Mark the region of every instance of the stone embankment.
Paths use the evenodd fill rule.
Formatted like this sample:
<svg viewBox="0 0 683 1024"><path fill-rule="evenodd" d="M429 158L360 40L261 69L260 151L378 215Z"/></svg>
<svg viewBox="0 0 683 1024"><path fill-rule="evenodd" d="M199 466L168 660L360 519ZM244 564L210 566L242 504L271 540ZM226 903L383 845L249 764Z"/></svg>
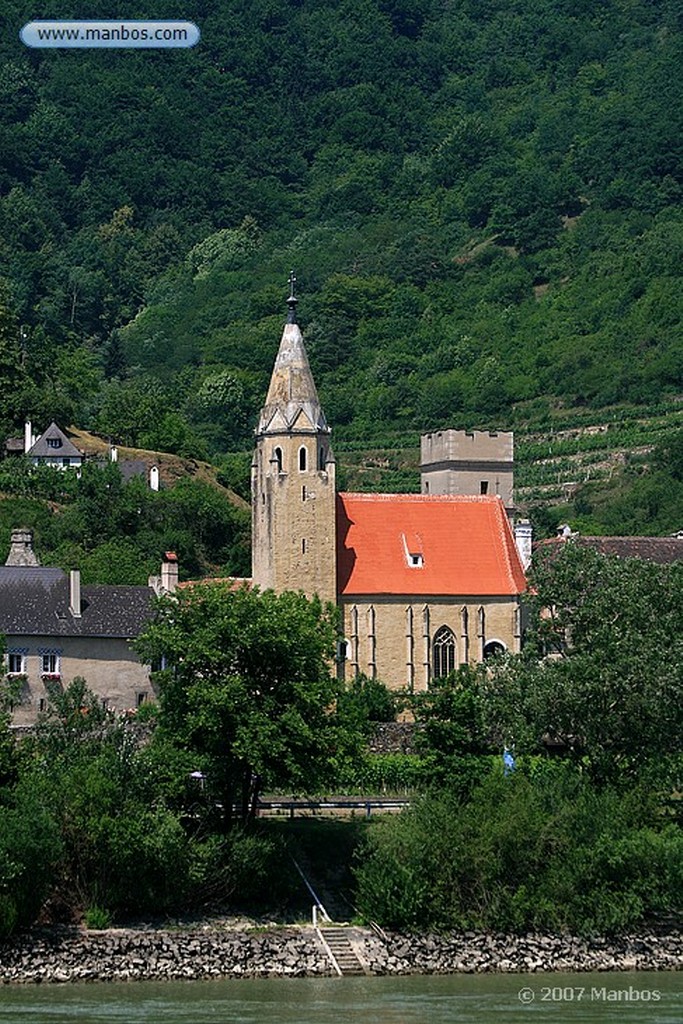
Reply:
<svg viewBox="0 0 683 1024"><path fill-rule="evenodd" d="M208 979L221 977L312 976L331 973L329 960L313 929L286 928L261 931L218 929L211 927L173 930L110 929L106 931L79 931L75 928L57 926L28 932L7 945L0 945L0 982L39 982Z"/></svg>
<svg viewBox="0 0 683 1024"><path fill-rule="evenodd" d="M0 945L0 983L45 983L81 981L167 980L280 976L323 976L333 974L328 957L313 928L238 929L211 925L173 930L143 929L112 929L101 932L90 932L64 927L36 930L18 937L13 943ZM368 975L556 971L570 972L638 970L683 970L683 936L678 932L644 932L614 940L530 935L520 937L464 933L441 936L388 934L385 942L368 929L349 929L349 937Z"/></svg>
<svg viewBox="0 0 683 1024"><path fill-rule="evenodd" d="M569 936L526 935L522 936L491 935L469 932L446 935L389 935L376 956L375 951L378 940L374 940L368 949L365 958L372 973L408 973L567 972L683 970L683 935L678 931L664 933L644 932L614 939L598 938L585 939Z"/></svg>

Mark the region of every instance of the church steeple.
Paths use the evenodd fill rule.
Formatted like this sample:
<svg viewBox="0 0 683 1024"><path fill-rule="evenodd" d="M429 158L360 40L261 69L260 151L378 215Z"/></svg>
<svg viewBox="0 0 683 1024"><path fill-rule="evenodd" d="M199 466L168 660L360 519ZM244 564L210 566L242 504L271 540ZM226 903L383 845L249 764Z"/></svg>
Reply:
<svg viewBox="0 0 683 1024"><path fill-rule="evenodd" d="M256 432L256 447L252 470L252 575L255 584L278 591L302 589L309 597L316 593L324 600L336 602L336 508L335 465L330 446L330 430L320 404L296 314L295 278L292 272L289 281L288 313L264 406L261 411Z"/></svg>
<svg viewBox="0 0 683 1024"><path fill-rule="evenodd" d="M279 433L283 431L307 432L313 431L330 432L321 407L305 349L302 334L296 319L296 298L294 294L295 278L292 271L290 275L290 295L288 301L288 318L284 328L265 403L261 411L256 435L264 433Z"/></svg>

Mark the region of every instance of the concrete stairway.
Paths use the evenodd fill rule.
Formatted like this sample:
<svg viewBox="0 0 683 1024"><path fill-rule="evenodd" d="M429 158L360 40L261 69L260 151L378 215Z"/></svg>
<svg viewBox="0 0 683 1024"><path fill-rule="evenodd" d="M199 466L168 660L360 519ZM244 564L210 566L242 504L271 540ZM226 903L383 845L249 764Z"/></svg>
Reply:
<svg viewBox="0 0 683 1024"><path fill-rule="evenodd" d="M357 975L363 975L367 973L350 940L349 936L343 927L323 927L318 930L323 944L336 972L344 976Z"/></svg>

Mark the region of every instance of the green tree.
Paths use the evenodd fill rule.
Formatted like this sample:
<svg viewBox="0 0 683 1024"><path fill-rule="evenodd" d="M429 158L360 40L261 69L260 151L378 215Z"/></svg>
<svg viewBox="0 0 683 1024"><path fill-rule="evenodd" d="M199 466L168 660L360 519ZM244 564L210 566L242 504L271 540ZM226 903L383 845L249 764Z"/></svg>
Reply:
<svg viewBox="0 0 683 1024"><path fill-rule="evenodd" d="M490 761L483 756L490 752L490 744L485 725L483 683L485 676L484 669L463 666L444 678L432 680L428 691L413 695L410 703L418 728L416 734L416 747L424 759L429 776L436 785L445 785L451 790L465 796L490 768Z"/></svg>
<svg viewBox="0 0 683 1024"><path fill-rule="evenodd" d="M62 852L58 827L52 812L40 798L32 786L20 785L2 794L0 805L0 940L8 937L15 929L32 923L55 879L56 868Z"/></svg>
<svg viewBox="0 0 683 1024"><path fill-rule="evenodd" d="M46 712L40 717L34 735L25 742L19 791L30 796L35 806L51 819L59 835L60 856L55 868L62 902L75 911L95 906L112 911L156 910L182 905L190 890L190 846L177 806L178 773L188 778L190 765L171 760L162 773L151 771L155 763L130 724L107 711L82 678L75 678L63 692L55 686Z"/></svg>
<svg viewBox="0 0 683 1024"><path fill-rule="evenodd" d="M17 752L15 739L10 728L13 709L19 701L22 682L19 678L7 679L2 672L0 679L0 790L15 779L17 764ZM0 656L4 661L5 651L4 637L0 643Z"/></svg>
<svg viewBox="0 0 683 1024"><path fill-rule="evenodd" d="M530 581L531 622L524 652L493 667L487 683L486 707L489 724L500 742L514 742L519 749L537 749L547 740L558 743L576 759L584 761L597 781L633 779L648 761L680 753L683 725L683 565L662 566L635 559L607 557L577 542L560 545L550 545L535 561Z"/></svg>
<svg viewBox="0 0 683 1024"><path fill-rule="evenodd" d="M181 746L195 751L210 762L210 783L224 806L227 825L234 802L241 802L243 821L250 817L261 786L287 786L299 791L316 788L330 774L332 758L354 738L335 717L334 706L341 688L329 671L336 641L336 613L330 606L325 610L317 599L309 601L301 594L264 592L222 584L203 584L180 590L175 596L160 599L156 619L137 640L136 649L143 660L153 663L165 658L169 668L157 675L160 692L160 729Z"/></svg>

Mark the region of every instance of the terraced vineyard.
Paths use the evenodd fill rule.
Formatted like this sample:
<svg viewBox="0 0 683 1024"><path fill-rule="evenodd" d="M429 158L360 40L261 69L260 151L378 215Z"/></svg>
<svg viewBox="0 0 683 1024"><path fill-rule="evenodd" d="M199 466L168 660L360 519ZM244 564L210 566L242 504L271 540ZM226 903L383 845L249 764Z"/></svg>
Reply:
<svg viewBox="0 0 683 1024"><path fill-rule="evenodd" d="M683 429L683 400L649 407L618 408L598 410L561 410L548 424L522 424L515 426L516 490L517 503L522 511L532 511L538 507L564 505L573 499L582 486L590 482L617 483L627 468L647 471L653 450L669 443ZM340 486L348 490L399 492L419 492L419 434L386 436L383 444L370 447L355 440L335 439L335 448L340 468Z"/></svg>
<svg viewBox="0 0 683 1024"><path fill-rule="evenodd" d="M640 410L630 415L615 410L612 419L557 425L551 429L518 431L516 437L516 490L518 503L567 500L580 484L590 481L611 479L626 466L635 462L648 466L648 458L656 446L666 443L683 426L683 403L671 404Z"/></svg>

